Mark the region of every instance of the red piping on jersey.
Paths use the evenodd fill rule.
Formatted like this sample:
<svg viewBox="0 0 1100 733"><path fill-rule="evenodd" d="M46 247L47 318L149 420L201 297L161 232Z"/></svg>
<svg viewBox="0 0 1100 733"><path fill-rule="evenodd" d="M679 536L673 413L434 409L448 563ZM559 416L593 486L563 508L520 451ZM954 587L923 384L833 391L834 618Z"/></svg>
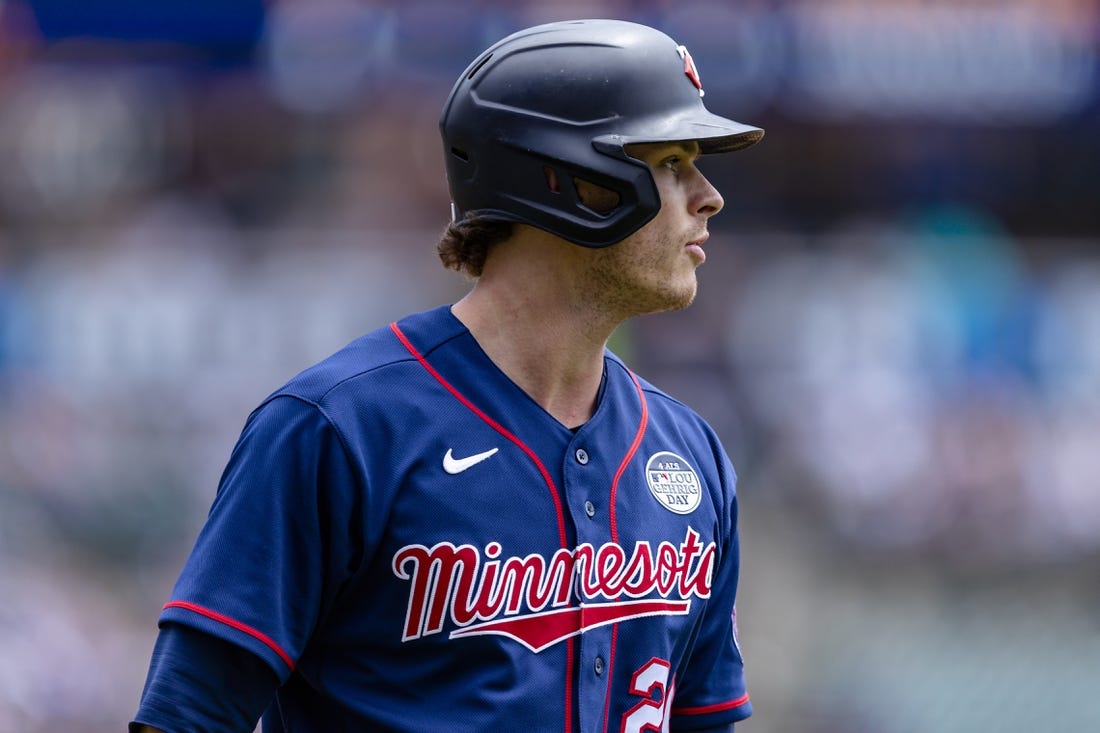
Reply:
<svg viewBox="0 0 1100 733"><path fill-rule="evenodd" d="M444 378L426 359L403 333L397 323L393 322L389 326L397 338L422 367L454 397L492 428L523 451L532 461L538 469L548 488L556 511L560 546L566 549L567 541L564 514L557 488L550 473L534 451L515 435L494 420L475 405ZM572 683L575 661L575 637L567 640L567 655L565 677L564 733L571 733L572 719Z"/></svg>
<svg viewBox="0 0 1100 733"><path fill-rule="evenodd" d="M686 708L674 708L673 713L683 715L696 715L722 711L740 707L749 702L749 696L747 693L742 696L732 701L712 705Z"/></svg>
<svg viewBox="0 0 1100 733"><path fill-rule="evenodd" d="M641 386L636 376L628 368L627 372L634 383L640 400L641 414L637 431L631 446L621 462L612 481L609 500L610 510L610 532L613 543L618 544L619 540L617 531L616 498L618 486L621 477L640 446L648 423L648 406ZM607 691L605 695L604 730L607 729L609 714L617 637L619 625L617 623L612 626L610 647L608 659Z"/></svg>
<svg viewBox="0 0 1100 733"><path fill-rule="evenodd" d="M271 638L257 629L210 609L185 601L170 601L162 608L180 608L188 610L211 619L249 635L263 643L275 652L283 661L292 672L296 667L291 657Z"/></svg>
<svg viewBox="0 0 1100 733"><path fill-rule="evenodd" d="M535 452L512 433L495 421L456 389L425 359L399 328L398 323L390 323L390 328L408 351L445 389L492 428L518 447L534 462L550 491L557 516L560 545L564 548L567 543L563 510L555 483L548 471Z"/></svg>
<svg viewBox="0 0 1100 733"><path fill-rule="evenodd" d="M617 544L619 540L617 531L616 498L618 486L621 477L640 446L648 423L648 407L642 388L636 376L627 369L629 375L634 383L640 400L641 414L639 424L633 442L621 462L614 476L611 486L609 502L610 502L610 533L613 542Z"/></svg>

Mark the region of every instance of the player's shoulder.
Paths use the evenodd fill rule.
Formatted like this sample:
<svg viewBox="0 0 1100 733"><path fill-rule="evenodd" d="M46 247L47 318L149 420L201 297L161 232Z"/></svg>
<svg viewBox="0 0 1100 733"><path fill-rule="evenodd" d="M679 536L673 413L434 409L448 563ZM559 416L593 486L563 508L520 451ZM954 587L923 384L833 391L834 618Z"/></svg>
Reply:
<svg viewBox="0 0 1100 733"><path fill-rule="evenodd" d="M636 396L639 389L645 402L647 437L659 443L667 443L656 447L682 455L709 477L708 483L716 492L727 486L732 491L737 479L737 474L715 429L692 407L632 371L619 357L608 351L605 361L609 382L619 383L613 392L623 399L626 392L622 385L629 383L630 392Z"/></svg>
<svg viewBox="0 0 1100 733"><path fill-rule="evenodd" d="M709 430L709 425L693 407L685 403L631 370L622 359L611 351L607 351L608 374L616 373L616 378L634 379L644 394L647 402L647 406L651 411L656 410L663 415L698 425Z"/></svg>
<svg viewBox="0 0 1100 733"><path fill-rule="evenodd" d="M316 404L344 395L353 394L360 398L376 395L394 395L390 388L399 389L411 369L419 369L414 351L409 348L429 351L436 345L459 335L465 328L450 313L448 305L410 315L396 322L382 326L356 339L326 358L301 371L269 396L269 400L281 396L295 397Z"/></svg>

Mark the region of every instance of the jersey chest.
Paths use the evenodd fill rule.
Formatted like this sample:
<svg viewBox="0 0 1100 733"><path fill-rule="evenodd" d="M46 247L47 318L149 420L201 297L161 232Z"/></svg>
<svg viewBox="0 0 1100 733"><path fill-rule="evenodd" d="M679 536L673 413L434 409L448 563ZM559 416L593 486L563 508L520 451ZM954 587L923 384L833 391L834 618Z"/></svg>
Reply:
<svg viewBox="0 0 1100 733"><path fill-rule="evenodd" d="M393 485L385 533L376 550L370 586L390 588L393 605L405 609L401 638L406 643L443 635L450 640L488 632L509 638L536 653L583 629L656 614L667 616L674 626L689 628L693 612L708 595L720 543L719 523L708 476L688 450L659 425L647 424L644 433L631 423L523 439L472 420L442 430L415 430L418 448ZM540 631L532 634L529 619L540 618ZM547 631L547 618L562 626Z"/></svg>

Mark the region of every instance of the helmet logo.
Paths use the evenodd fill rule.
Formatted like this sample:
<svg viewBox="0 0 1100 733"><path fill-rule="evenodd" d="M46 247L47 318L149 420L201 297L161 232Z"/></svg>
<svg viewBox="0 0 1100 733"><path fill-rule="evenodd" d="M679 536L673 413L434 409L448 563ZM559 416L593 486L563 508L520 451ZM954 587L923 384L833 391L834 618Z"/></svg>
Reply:
<svg viewBox="0 0 1100 733"><path fill-rule="evenodd" d="M698 71L690 53L684 45L679 45L676 49L679 55L684 61L684 72L699 91L700 97L705 96Z"/></svg>

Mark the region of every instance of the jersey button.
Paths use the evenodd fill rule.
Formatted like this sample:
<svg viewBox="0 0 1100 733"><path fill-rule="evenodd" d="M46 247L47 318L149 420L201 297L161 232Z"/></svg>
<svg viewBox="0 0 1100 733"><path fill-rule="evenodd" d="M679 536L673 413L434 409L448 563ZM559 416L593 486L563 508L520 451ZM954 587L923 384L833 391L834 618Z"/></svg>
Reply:
<svg viewBox="0 0 1100 733"><path fill-rule="evenodd" d="M599 676L603 674L604 668L604 661L601 656L597 656L594 661L594 670L596 675Z"/></svg>
<svg viewBox="0 0 1100 733"><path fill-rule="evenodd" d="M585 501L584 508L587 515L590 518L594 516L596 511L594 504L590 501Z"/></svg>
<svg viewBox="0 0 1100 733"><path fill-rule="evenodd" d="M586 465L589 460L589 454L582 448L578 448L575 453L575 458L578 463L582 465Z"/></svg>

